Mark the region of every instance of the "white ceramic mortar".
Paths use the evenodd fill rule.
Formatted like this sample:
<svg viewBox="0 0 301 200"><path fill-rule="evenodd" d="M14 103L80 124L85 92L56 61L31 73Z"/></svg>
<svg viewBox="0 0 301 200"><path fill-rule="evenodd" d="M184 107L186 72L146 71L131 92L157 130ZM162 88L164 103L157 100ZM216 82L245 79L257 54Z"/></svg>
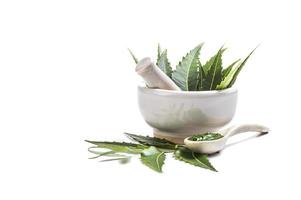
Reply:
<svg viewBox="0 0 301 200"><path fill-rule="evenodd" d="M138 102L141 113L146 122L154 129L154 136L161 138L164 138L177 143L183 143L185 137L187 137L197 133L210 132L217 131L223 127L231 121L235 113L237 100L237 89L233 88L217 91L178 91L157 89L153 89L142 86L138 86Z"/></svg>

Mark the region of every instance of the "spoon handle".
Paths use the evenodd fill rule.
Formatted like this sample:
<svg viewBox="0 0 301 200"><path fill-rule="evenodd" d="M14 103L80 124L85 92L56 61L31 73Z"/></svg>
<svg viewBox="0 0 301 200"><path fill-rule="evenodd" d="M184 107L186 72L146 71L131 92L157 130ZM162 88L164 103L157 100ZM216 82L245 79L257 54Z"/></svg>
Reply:
<svg viewBox="0 0 301 200"><path fill-rule="evenodd" d="M269 128L266 127L262 125L256 124L245 124L241 125L235 125L227 129L227 130L224 136L227 137L229 137L240 133L249 132L256 132L265 133L269 132Z"/></svg>

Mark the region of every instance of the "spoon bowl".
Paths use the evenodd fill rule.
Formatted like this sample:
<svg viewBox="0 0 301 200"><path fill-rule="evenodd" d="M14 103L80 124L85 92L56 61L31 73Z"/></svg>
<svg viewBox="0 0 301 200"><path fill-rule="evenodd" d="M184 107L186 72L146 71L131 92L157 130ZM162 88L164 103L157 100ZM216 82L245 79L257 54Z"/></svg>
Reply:
<svg viewBox="0 0 301 200"><path fill-rule="evenodd" d="M258 132L262 134L264 133L268 133L269 129L266 127L261 125L255 124L245 124L243 125L238 125L222 130L219 133L224 136L223 137L215 140L203 141L193 141L189 139L190 137L185 138L184 140L184 144L190 149L195 152L206 154L212 154L220 151L224 149L226 143L229 138L230 137L237 134L247 132Z"/></svg>

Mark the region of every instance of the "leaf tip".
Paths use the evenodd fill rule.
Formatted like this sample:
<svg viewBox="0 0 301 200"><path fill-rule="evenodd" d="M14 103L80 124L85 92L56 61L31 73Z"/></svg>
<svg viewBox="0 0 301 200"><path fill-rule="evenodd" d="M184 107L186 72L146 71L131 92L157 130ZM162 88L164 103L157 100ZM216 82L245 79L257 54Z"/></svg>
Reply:
<svg viewBox="0 0 301 200"><path fill-rule="evenodd" d="M138 64L139 60L138 59L131 50L132 49L127 48L135 63L136 64Z"/></svg>

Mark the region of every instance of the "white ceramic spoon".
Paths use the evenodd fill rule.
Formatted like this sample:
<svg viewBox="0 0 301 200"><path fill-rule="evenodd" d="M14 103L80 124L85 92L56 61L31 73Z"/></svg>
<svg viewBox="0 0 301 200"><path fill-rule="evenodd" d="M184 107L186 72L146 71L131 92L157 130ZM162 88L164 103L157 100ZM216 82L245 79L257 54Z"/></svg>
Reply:
<svg viewBox="0 0 301 200"><path fill-rule="evenodd" d="M268 133L269 129L266 127L261 125L255 124L245 124L243 125L236 125L220 131L217 133L219 133L224 136L223 137L219 139L207 141L195 141L189 140L189 137L185 138L184 142L187 147L193 151L206 154L212 154L221 151L225 146L227 139L232 136L240 133L249 132L258 132L262 134L264 133Z"/></svg>

